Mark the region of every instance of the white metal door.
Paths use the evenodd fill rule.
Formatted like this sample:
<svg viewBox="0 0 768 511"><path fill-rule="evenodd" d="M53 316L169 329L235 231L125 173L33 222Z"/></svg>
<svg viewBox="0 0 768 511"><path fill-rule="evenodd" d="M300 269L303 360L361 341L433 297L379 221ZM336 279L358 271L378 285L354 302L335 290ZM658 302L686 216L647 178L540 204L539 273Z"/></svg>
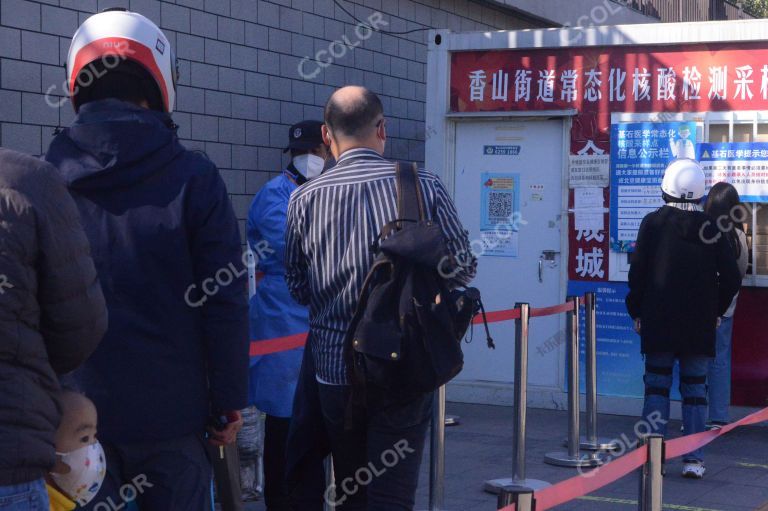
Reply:
<svg viewBox="0 0 768 511"><path fill-rule="evenodd" d="M486 310L492 311L512 308L516 302L529 302L533 308L562 303L564 295L563 282L565 271L561 266L567 263L561 248L562 238L564 135L563 119L553 120L506 120L457 123L456 130L454 179L455 201L464 226L468 229L476 252L480 252L478 274L473 284L481 290ZM498 348L493 352L485 348L483 332L476 325L472 344L465 347L465 368L456 380L513 382L514 321L491 324L491 332ZM563 316L531 318L529 346L529 385L559 387L562 380L561 352L564 348ZM488 246L487 215L482 212L483 186L488 186L488 175L495 178L509 176L517 181L517 240L516 245L488 251L481 247ZM483 222L486 230L481 232Z"/></svg>

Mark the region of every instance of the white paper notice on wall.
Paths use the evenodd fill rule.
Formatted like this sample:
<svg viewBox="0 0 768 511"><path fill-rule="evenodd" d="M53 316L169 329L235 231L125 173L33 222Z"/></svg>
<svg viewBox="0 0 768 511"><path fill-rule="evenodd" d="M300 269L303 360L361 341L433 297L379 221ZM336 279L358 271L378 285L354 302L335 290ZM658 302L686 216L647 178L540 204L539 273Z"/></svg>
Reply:
<svg viewBox="0 0 768 511"><path fill-rule="evenodd" d="M604 210L574 210L574 228L578 231L591 231L596 233L605 229L604 218Z"/></svg>
<svg viewBox="0 0 768 511"><path fill-rule="evenodd" d="M574 210L586 209L587 208L604 208L604 196L602 188L592 187L588 187L586 188L578 188L574 189Z"/></svg>
<svg viewBox="0 0 768 511"><path fill-rule="evenodd" d="M590 187L609 187L610 154L594 154L588 155L569 155L569 188Z"/></svg>

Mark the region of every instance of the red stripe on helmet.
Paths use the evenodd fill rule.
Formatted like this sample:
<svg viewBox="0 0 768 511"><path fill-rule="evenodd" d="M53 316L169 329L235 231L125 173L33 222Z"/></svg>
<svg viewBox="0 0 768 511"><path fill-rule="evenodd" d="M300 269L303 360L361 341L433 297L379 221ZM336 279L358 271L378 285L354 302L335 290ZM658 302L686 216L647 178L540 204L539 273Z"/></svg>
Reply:
<svg viewBox="0 0 768 511"><path fill-rule="evenodd" d="M124 60L131 60L140 64L148 71L155 80L160 90L166 112L169 111L169 101L165 79L157 64L150 48L134 40L118 37L112 37L98 39L81 48L76 55L69 80L69 94L73 101L73 106L78 109L79 105L75 104L75 91L77 79L81 71L90 64L103 58L106 67L111 61L105 57L118 57Z"/></svg>

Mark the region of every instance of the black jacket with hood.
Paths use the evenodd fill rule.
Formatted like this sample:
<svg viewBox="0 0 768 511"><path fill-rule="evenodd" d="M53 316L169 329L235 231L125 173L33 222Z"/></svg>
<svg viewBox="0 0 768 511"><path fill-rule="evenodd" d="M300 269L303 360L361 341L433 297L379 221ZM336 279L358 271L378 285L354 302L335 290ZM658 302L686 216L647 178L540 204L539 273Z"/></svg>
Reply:
<svg viewBox="0 0 768 511"><path fill-rule="evenodd" d="M84 103L72 125L54 139L45 158L58 167L78 205L109 310L110 326L97 350L80 371L77 380L99 409L99 436L106 442L153 441L203 433L209 414L242 409L247 405L248 337L247 270L244 264L238 224L224 183L215 165L202 154L185 149L180 143L169 115L113 99Z"/></svg>
<svg viewBox="0 0 768 511"><path fill-rule="evenodd" d="M41 160L0 148L0 486L18 484L41 478L55 463L54 435L60 421L60 411L55 395L59 387L57 376L77 368L95 349L107 328L107 316L104 299L76 207L56 169Z"/></svg>
<svg viewBox="0 0 768 511"><path fill-rule="evenodd" d="M681 210L670 206L665 206L643 218L640 228L629 274L629 292L626 298L627 309L633 319L641 318L641 337L642 353L672 352L679 355L701 355L711 357L715 355L716 321L727 309L740 284L741 278L733 252L711 218L702 212Z"/></svg>

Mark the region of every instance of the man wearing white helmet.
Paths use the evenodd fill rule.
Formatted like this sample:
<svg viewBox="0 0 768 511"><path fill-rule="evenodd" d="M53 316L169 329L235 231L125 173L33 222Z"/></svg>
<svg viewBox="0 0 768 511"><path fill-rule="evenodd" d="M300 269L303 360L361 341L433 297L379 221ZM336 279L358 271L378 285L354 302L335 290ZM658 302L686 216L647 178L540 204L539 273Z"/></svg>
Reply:
<svg viewBox="0 0 768 511"><path fill-rule="evenodd" d="M145 482L136 492L142 511L209 510L211 469L203 441L207 429L215 446L233 442L241 423L239 410L245 407L247 394L248 345L247 305L241 247L238 225L223 182L214 164L200 153L188 151L179 142L170 114L175 103L176 63L169 41L156 25L138 13L112 9L89 17L74 35L68 56L67 73L72 104L77 114L73 124L54 138L45 158L60 170L79 209L108 306L109 327L102 343L75 378L99 409L99 434L108 456L109 474L93 505L103 505L107 498L122 508L122 485Z"/></svg>
<svg viewBox="0 0 768 511"><path fill-rule="evenodd" d="M736 262L724 237L720 236L714 223L702 211L700 203L705 191L705 176L698 162L688 159L680 159L672 162L666 169L662 184L662 196L666 205L645 217L641 223L629 274L629 292L626 298L627 309L641 338L641 350L645 357L645 401L643 416L658 433L665 434L670 408L669 397L675 360L680 363L680 386L684 433L688 435L704 431L707 408L706 378L709 359L715 356L715 333L719 317L724 314L740 284L740 275ZM705 473L701 448L685 456L682 476L700 479Z"/></svg>

